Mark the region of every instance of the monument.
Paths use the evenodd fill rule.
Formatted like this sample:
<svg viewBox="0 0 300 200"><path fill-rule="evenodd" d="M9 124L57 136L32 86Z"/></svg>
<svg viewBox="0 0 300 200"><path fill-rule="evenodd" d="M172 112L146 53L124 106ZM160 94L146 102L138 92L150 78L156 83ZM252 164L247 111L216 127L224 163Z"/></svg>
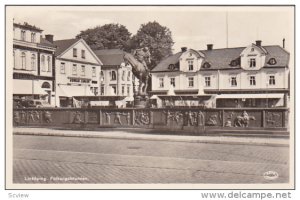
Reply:
<svg viewBox="0 0 300 200"><path fill-rule="evenodd" d="M139 80L139 84L137 92L134 86L134 106L138 108L143 108L148 107L148 104L149 98L147 90L148 90L149 82L151 78L150 75L150 70L149 70L147 65L150 64L151 61L149 49L146 47L143 48L134 50L132 54L125 52L124 55L124 61L132 65L132 72L135 77ZM133 83L134 85L134 80Z"/></svg>

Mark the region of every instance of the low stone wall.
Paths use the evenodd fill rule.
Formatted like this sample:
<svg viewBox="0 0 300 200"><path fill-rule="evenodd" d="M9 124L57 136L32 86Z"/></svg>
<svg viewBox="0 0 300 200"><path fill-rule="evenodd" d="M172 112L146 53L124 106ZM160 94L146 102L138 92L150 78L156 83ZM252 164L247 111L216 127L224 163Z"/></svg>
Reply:
<svg viewBox="0 0 300 200"><path fill-rule="evenodd" d="M94 128L103 127L135 127L156 129L177 130L185 130L195 132L202 132L206 129L237 129L239 128L252 130L253 129L277 129L286 130L288 123L288 109L284 108L255 109L251 108L247 109L194 109L196 108L188 109L185 108L143 109L128 108L124 109L94 109L58 108L28 108L24 109L14 109L13 114L13 126L36 126L77 128L82 127L90 127Z"/></svg>

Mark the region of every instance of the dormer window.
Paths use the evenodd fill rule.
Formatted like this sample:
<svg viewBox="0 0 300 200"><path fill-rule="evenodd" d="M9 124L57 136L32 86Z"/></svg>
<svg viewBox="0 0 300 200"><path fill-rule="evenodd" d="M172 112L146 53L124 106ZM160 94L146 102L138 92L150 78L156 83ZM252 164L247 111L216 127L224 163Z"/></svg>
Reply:
<svg viewBox="0 0 300 200"><path fill-rule="evenodd" d="M210 68L211 67L210 63L206 62L203 64L203 68Z"/></svg>
<svg viewBox="0 0 300 200"><path fill-rule="evenodd" d="M268 62L268 64L273 65L275 65L277 62L275 58L270 58Z"/></svg>
<svg viewBox="0 0 300 200"><path fill-rule="evenodd" d="M171 70L174 70L175 69L175 65L174 64L170 64L168 68Z"/></svg>
<svg viewBox="0 0 300 200"><path fill-rule="evenodd" d="M252 68L256 67L256 59L254 58L250 58L249 61L249 67Z"/></svg>
<svg viewBox="0 0 300 200"><path fill-rule="evenodd" d="M236 60L232 60L230 64L230 66L234 67L238 65L238 62Z"/></svg>

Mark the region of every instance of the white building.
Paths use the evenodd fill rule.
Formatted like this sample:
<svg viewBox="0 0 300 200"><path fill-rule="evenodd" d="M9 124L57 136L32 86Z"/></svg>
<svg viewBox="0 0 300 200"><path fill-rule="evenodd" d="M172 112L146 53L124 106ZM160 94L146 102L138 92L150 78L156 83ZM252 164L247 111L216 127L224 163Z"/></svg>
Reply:
<svg viewBox="0 0 300 200"><path fill-rule="evenodd" d="M100 75L101 79L100 88L100 92L102 96L120 96L125 97L124 101L129 102L133 101L133 84L134 78L132 72L132 68L130 64L125 64L124 57L124 51L117 49L106 49L102 50L98 50L94 51L95 53L102 62L103 63L102 70Z"/></svg>
<svg viewBox="0 0 300 200"><path fill-rule="evenodd" d="M208 104L207 95L211 98L212 107L266 107L285 106L289 92L289 53L283 48L277 45L267 46L262 46L260 41L256 41L256 44L252 44L247 47L217 49L213 49L212 45L208 45L208 50L197 51L192 49L182 48L182 51L167 58L160 63L151 71L152 75L152 93L166 99L169 95L167 93L170 87L174 88L175 95L173 99L182 99L187 96L194 97L197 102L193 105Z"/></svg>
<svg viewBox="0 0 300 200"><path fill-rule="evenodd" d="M52 42L57 48L55 53L56 59L55 69L56 73L56 106L63 107L69 107L74 105L78 98L98 96L99 95L100 75L102 62L99 59L90 48L83 39L69 39L65 40L59 40Z"/></svg>
<svg viewBox="0 0 300 200"><path fill-rule="evenodd" d="M42 35L43 30L27 23L22 24L14 23L13 26L13 94L14 98L37 99L42 99L47 100L50 104L54 105L54 98L55 94L54 85L54 56L55 46L48 41L48 39L51 39L52 35L46 35L46 39L43 38Z"/></svg>

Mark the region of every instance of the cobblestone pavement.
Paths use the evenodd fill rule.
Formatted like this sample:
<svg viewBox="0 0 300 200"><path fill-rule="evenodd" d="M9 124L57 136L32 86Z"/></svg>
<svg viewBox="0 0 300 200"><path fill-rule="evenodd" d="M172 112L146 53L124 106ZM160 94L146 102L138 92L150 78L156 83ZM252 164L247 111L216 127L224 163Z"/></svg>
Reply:
<svg viewBox="0 0 300 200"><path fill-rule="evenodd" d="M289 147L280 147L245 145L213 144L157 141L142 141L114 139L94 138L81 138L69 137L14 135L13 180L14 183L287 183L289 180ZM264 178L263 174L269 171L274 171L278 173L279 177L273 180L269 180Z"/></svg>

